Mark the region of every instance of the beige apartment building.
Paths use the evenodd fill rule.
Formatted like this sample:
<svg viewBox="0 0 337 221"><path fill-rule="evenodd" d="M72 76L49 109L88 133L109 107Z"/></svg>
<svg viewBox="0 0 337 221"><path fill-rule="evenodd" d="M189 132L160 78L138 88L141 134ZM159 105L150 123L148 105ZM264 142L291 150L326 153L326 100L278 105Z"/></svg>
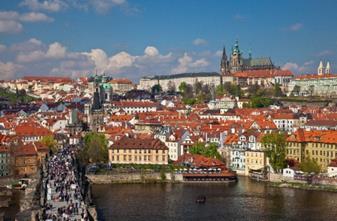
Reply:
<svg viewBox="0 0 337 221"><path fill-rule="evenodd" d="M321 171L326 171L328 166L331 162L331 161L337 157L337 131L305 131L300 129L298 130L287 138L286 154L288 159L294 159L300 162L307 158L311 159L316 160L321 167Z"/></svg>
<svg viewBox="0 0 337 221"><path fill-rule="evenodd" d="M126 136L115 142L109 149L109 162L113 164L147 164L168 165L168 149L165 144L158 139L149 138L143 139L138 138L134 137L126 137Z"/></svg>
<svg viewBox="0 0 337 221"><path fill-rule="evenodd" d="M245 153L245 175L248 176L250 170L262 170L267 164L267 160L266 153L263 151L250 150L246 150Z"/></svg>

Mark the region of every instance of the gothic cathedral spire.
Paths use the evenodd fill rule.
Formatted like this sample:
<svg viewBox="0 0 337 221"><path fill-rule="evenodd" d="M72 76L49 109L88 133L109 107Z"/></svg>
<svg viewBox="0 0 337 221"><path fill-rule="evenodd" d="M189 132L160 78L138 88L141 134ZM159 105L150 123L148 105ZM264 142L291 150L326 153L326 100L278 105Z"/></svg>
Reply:
<svg viewBox="0 0 337 221"><path fill-rule="evenodd" d="M221 62L221 66L220 71L222 75L227 75L229 72L228 57L227 59L226 50L224 46L223 50Z"/></svg>

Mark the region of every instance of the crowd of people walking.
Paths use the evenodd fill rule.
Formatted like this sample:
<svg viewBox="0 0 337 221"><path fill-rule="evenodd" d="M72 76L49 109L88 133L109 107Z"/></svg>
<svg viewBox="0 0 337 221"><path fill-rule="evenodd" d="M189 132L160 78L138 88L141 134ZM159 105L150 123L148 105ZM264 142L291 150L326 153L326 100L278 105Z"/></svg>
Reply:
<svg viewBox="0 0 337 221"><path fill-rule="evenodd" d="M44 184L46 188L45 203L43 210L43 220L52 221L85 221L89 220L86 205L82 196L79 184L75 162L75 151L67 147L65 147L50 157L46 166L46 171L47 171Z"/></svg>

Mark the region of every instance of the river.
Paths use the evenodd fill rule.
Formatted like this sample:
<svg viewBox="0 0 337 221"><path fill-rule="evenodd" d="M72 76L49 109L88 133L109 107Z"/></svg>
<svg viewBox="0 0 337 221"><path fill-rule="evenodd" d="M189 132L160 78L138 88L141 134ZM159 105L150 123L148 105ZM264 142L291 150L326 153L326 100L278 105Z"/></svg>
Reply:
<svg viewBox="0 0 337 221"><path fill-rule="evenodd" d="M244 177L239 179L239 183L223 184L126 184L94 185L92 189L94 203L97 207L99 220L104 220L125 221L129 220L138 221L157 221L189 220L193 221L224 220L327 220L337 220L337 193L271 187L264 183L252 181ZM196 204L195 201L198 195L204 195L208 198L206 204Z"/></svg>

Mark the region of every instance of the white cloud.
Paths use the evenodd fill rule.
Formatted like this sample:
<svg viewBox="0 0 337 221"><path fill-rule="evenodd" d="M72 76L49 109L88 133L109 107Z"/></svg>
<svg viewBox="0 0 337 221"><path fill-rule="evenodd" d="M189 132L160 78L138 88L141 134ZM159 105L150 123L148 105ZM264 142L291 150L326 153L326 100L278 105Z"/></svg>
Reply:
<svg viewBox="0 0 337 221"><path fill-rule="evenodd" d="M176 73L183 73L189 71L197 70L200 68L208 66L209 64L207 60L203 58L195 61L194 62L191 56L190 56L186 53L184 53L184 55L178 59L178 66L174 68L173 68L171 72L175 74Z"/></svg>
<svg viewBox="0 0 337 221"><path fill-rule="evenodd" d="M32 13L27 13L23 14L20 16L20 20L24 22L52 22L53 20L53 18L49 17L46 15L42 13L36 12L30 12Z"/></svg>
<svg viewBox="0 0 337 221"><path fill-rule="evenodd" d="M102 72L104 72L108 64L108 57L106 53L101 49L92 49L90 53L84 52L83 54L88 56L94 63L97 70L97 71Z"/></svg>
<svg viewBox="0 0 337 221"><path fill-rule="evenodd" d="M44 51L44 48L40 41L36 39L31 39L27 42L31 44L37 44L35 45L39 47L39 49L33 50L28 50L28 52L24 52L20 51L17 56L17 61L21 63L28 63L45 60L46 59L60 59L65 58L66 54L66 47L57 42L50 44L47 51Z"/></svg>
<svg viewBox="0 0 337 221"><path fill-rule="evenodd" d="M66 47L59 42L55 42L51 44L46 44L35 38L32 38L26 41L6 46L6 71L6 76L15 76L21 76L29 73L48 75L59 75L77 77L96 72L109 74L117 76L123 76L135 80L141 76L153 74L162 74L173 73L206 71L210 66L208 60L214 58L214 53L186 53L182 55L169 52L163 55L159 49L154 46L149 46L145 47L143 53L139 54L132 54L126 51L122 51L114 54L109 54L100 48L92 49L88 51L82 51L76 52L72 51L68 51ZM14 72L8 70L16 70Z"/></svg>
<svg viewBox="0 0 337 221"><path fill-rule="evenodd" d="M29 63L37 61L41 61L41 60L45 59L45 53L43 51L37 50L39 51L34 51L27 53L19 53L17 56L17 61L21 63Z"/></svg>
<svg viewBox="0 0 337 221"><path fill-rule="evenodd" d="M222 57L223 51L222 50L218 50L215 52L215 56L218 57Z"/></svg>
<svg viewBox="0 0 337 221"><path fill-rule="evenodd" d="M99 72L110 72L115 73L126 67L131 67L135 60L135 57L123 51L116 54L110 57L108 57L106 53L101 49L92 49L90 53L83 53L86 55L94 62L96 70Z"/></svg>
<svg viewBox="0 0 337 221"><path fill-rule="evenodd" d="M11 62L7 62L5 63L0 61L0 79L3 80L14 79L18 70L20 67L20 66Z"/></svg>
<svg viewBox="0 0 337 221"><path fill-rule="evenodd" d="M22 24L19 23L19 22L11 20L0 20L0 33L16 33L21 32L23 28Z"/></svg>
<svg viewBox="0 0 337 221"><path fill-rule="evenodd" d="M89 4L98 12L100 13L104 13L110 10L112 7L119 6L126 4L126 0L89 0Z"/></svg>
<svg viewBox="0 0 337 221"><path fill-rule="evenodd" d="M194 62L190 64L190 67L195 68L205 67L209 65L209 63L206 59L202 58L203 59L199 59Z"/></svg>
<svg viewBox="0 0 337 221"><path fill-rule="evenodd" d="M303 28L303 24L301 23L295 23L291 25L290 25L288 29L291 31L295 31L294 32L299 30Z"/></svg>
<svg viewBox="0 0 337 221"><path fill-rule="evenodd" d="M28 42L36 45L42 45L42 42L39 40L35 38L32 38L28 40Z"/></svg>
<svg viewBox="0 0 337 221"><path fill-rule="evenodd" d="M111 57L110 56L108 67L107 69L113 72L119 71L119 70L123 68L130 67L132 66L135 60L135 57L132 56L126 52L123 51Z"/></svg>
<svg viewBox="0 0 337 221"><path fill-rule="evenodd" d="M329 56L333 54L333 51L329 50L324 50L317 53L318 58L319 57Z"/></svg>
<svg viewBox="0 0 337 221"><path fill-rule="evenodd" d="M49 22L53 21L53 19L42 13L34 13L36 12L26 13L21 15L18 13L14 11L0 11L0 33L18 33L22 31L23 27L24 26L20 23L23 22Z"/></svg>
<svg viewBox="0 0 337 221"><path fill-rule="evenodd" d="M50 44L48 50L46 54L46 57L51 58L59 59L60 58L64 58L66 54L66 48L58 42L53 42L55 43Z"/></svg>
<svg viewBox="0 0 337 221"><path fill-rule="evenodd" d="M282 67L283 70L290 70L295 73L301 73L306 72L312 69L312 65L314 64L314 61L307 61L305 62L301 65L294 62L289 62L285 63Z"/></svg>
<svg viewBox="0 0 337 221"><path fill-rule="evenodd" d="M159 53L158 49L152 46L149 46L145 48L144 53L146 56L150 56L151 57L159 55Z"/></svg>
<svg viewBox="0 0 337 221"><path fill-rule="evenodd" d="M0 20L17 20L19 18L19 14L17 12L13 11L0 11Z"/></svg>
<svg viewBox="0 0 337 221"><path fill-rule="evenodd" d="M193 40L193 44L197 46L206 45L207 43L208 42L204 39L200 38L195 38L197 39Z"/></svg>
<svg viewBox="0 0 337 221"><path fill-rule="evenodd" d="M57 12L64 8L65 8L68 6L66 2L61 0L45 0L39 1L41 0L25 0L20 3L21 6L25 6L32 10L36 11L43 10L53 12Z"/></svg>

